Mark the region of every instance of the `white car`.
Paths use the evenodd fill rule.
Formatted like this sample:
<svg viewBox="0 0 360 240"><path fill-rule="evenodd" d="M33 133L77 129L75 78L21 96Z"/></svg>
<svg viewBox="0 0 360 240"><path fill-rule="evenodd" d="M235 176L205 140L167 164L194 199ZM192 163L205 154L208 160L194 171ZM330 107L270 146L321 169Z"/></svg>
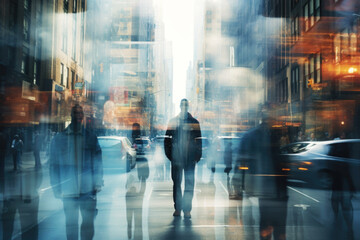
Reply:
<svg viewBox="0 0 360 240"><path fill-rule="evenodd" d="M98 138L99 144L102 150L103 164L105 168L118 168L123 169L128 172L135 167L136 163L136 151L132 148L130 140L126 137L112 136L100 136Z"/></svg>

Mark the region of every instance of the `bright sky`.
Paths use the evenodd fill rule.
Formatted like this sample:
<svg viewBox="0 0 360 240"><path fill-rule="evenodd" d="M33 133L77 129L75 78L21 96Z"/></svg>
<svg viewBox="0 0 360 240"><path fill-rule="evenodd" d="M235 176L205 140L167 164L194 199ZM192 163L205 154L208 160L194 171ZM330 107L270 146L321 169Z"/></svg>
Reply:
<svg viewBox="0 0 360 240"><path fill-rule="evenodd" d="M174 81L173 88L173 98L175 106L174 110L177 114L180 110L179 107L179 103L181 99L186 97L186 78L189 62L192 61L193 53L193 15L193 0L163 0L163 18L165 26L165 37L167 41L171 41L173 44L173 77Z"/></svg>

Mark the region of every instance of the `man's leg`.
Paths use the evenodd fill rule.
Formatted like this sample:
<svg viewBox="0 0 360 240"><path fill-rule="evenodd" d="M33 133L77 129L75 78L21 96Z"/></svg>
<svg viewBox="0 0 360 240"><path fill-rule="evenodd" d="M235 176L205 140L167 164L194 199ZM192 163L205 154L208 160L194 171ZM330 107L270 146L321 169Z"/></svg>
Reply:
<svg viewBox="0 0 360 240"><path fill-rule="evenodd" d="M14 170L16 171L18 167L17 162L17 153L15 150L13 153L13 162Z"/></svg>
<svg viewBox="0 0 360 240"><path fill-rule="evenodd" d="M64 198L63 200L64 210L66 222L66 229L67 239L76 240L78 239L78 231L79 227L78 227L79 207L79 199L75 198Z"/></svg>
<svg viewBox="0 0 360 240"><path fill-rule="evenodd" d="M185 176L185 187L183 201L183 209L184 213L186 212L190 212L192 209L192 202L194 191L194 180L195 164L188 166L187 167L184 172Z"/></svg>
<svg viewBox="0 0 360 240"><path fill-rule="evenodd" d="M80 208L82 217L81 232L81 239L92 239L94 235L94 222L96 214L97 209L96 208L97 201L96 199L96 195L86 195L80 198Z"/></svg>
<svg viewBox="0 0 360 240"><path fill-rule="evenodd" d="M35 165L36 168L40 168L41 166L40 156L40 152L38 151L34 151Z"/></svg>
<svg viewBox="0 0 360 240"><path fill-rule="evenodd" d="M16 207L18 203L17 200L5 200L4 202L2 214L3 238L4 240L11 239L12 239L13 230L14 226L14 222L16 211Z"/></svg>
<svg viewBox="0 0 360 240"><path fill-rule="evenodd" d="M173 195L174 207L176 211L181 211L182 209L182 193L181 189L182 175L183 168L176 166L173 163L171 166L171 175L173 182Z"/></svg>
<svg viewBox="0 0 360 240"><path fill-rule="evenodd" d="M22 233L22 239L38 239L38 215L39 203L39 199L38 197L34 197L34 198L28 200L22 201L22 202L18 207L20 218ZM30 224L32 225L30 229L28 229L29 225Z"/></svg>

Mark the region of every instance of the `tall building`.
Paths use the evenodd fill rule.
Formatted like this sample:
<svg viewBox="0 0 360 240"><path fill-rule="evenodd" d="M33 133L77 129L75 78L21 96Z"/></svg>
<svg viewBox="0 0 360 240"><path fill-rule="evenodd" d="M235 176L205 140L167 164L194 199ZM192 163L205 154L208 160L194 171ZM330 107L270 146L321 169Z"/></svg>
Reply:
<svg viewBox="0 0 360 240"><path fill-rule="evenodd" d="M259 33L263 30L261 27L253 28L258 23L260 8L259 1L254 0L250 1L216 1L206 0L201 8L203 20L199 22L202 24L202 31L198 30L195 43L194 68L196 73L194 81L195 85L192 95L196 105L195 110L199 115L205 129L209 131L215 131L214 134L232 134L249 129L254 124L253 117L257 107L264 100L263 93L263 79L262 77L264 69L262 50L264 46L255 43L262 40Z"/></svg>
<svg viewBox="0 0 360 240"><path fill-rule="evenodd" d="M280 40L274 49L275 53L269 56L267 60L267 99L281 125L294 127L298 131L303 131L308 135L314 133L317 139L326 139L333 138L344 132L349 136L358 137L360 130L355 123L359 121L358 83L359 49L358 45L359 41L359 16L350 12L359 10L360 4L356 1L302 0L295 0L280 4L270 0L265 2L265 16L278 18L281 25L276 39Z"/></svg>
<svg viewBox="0 0 360 240"><path fill-rule="evenodd" d="M166 119L166 108L164 99L168 91L168 77L164 63L165 55L164 38L161 29L161 23L156 15L159 12L154 10L154 6L152 1L140 0L134 1L116 0L112 0L101 6L100 10L105 17L105 21L97 24L96 28L101 29L106 28L108 32L106 43L103 48L98 50L99 60L93 66L95 79L94 84L96 92L95 97L97 104L98 118L102 118L102 122L105 128L127 132L131 130L132 124L139 123L143 131L143 134L150 135L154 135L156 131L157 125L162 124Z"/></svg>
<svg viewBox="0 0 360 240"><path fill-rule="evenodd" d="M73 102L85 102L87 97L82 94L92 77L85 77L84 63L86 20L86 0L65 0L52 2L43 0L4 0L0 3L1 11L0 51L1 57L0 64L2 109L0 118L1 124L6 126L14 132L22 132L25 143L32 143L32 133L35 128L45 130L49 127L53 130L61 130L70 122L70 108ZM79 85L79 92L74 90Z"/></svg>

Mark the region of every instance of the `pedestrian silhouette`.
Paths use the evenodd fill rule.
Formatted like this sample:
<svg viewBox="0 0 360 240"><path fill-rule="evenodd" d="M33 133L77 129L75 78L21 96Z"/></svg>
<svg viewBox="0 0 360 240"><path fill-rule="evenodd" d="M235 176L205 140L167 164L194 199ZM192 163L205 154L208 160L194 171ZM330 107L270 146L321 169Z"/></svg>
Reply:
<svg viewBox="0 0 360 240"><path fill-rule="evenodd" d="M81 234L81 239L92 239L94 235L94 220L97 212L96 205L97 201L96 194L102 189L103 181L102 153L96 135L83 127L83 120L84 114L81 105L75 105L71 111L71 124L62 132L56 135L51 142L50 159L50 180L55 197L62 199L66 221L66 233L68 239L78 239L79 225L78 227L79 209L82 215Z"/></svg>
<svg viewBox="0 0 360 240"><path fill-rule="evenodd" d="M39 199L39 195L38 191L42 182L42 171L38 171L33 169L26 169L20 173L14 172L7 172L4 181L5 182L3 195L4 200L3 204L2 221L3 231L2 235L4 240L12 239L12 236L16 234L14 231L14 226L16 213L18 213L21 225L21 239L38 239L38 219Z"/></svg>
<svg viewBox="0 0 360 240"><path fill-rule="evenodd" d="M257 197L259 201L260 223L260 239L271 239L273 235L275 240L281 240L286 239L286 227L287 205L288 197L286 183L286 175L283 171L283 162L279 155L280 135L273 129L270 126L271 119L269 117L265 109L262 113L262 123L257 127L249 131L243 136L241 148L241 155L247 162L241 165L249 167L245 172L245 192L250 196Z"/></svg>
<svg viewBox="0 0 360 240"><path fill-rule="evenodd" d="M20 138L20 136L16 134L15 136L14 134L14 140L13 138L11 146L13 157L14 172L15 171L20 170L21 166L21 159L23 148L23 142Z"/></svg>
<svg viewBox="0 0 360 240"><path fill-rule="evenodd" d="M180 105L181 111L179 115L170 120L166 134L170 138L165 138L164 145L166 157L171 161L171 175L173 182L173 198L175 211L174 211L173 216L180 216L183 209L184 217L191 218L192 202L194 191L195 165L200 160L202 153L202 146L200 138L201 136L201 131L199 122L188 112L189 104L187 99L182 99ZM182 193L181 184L184 175L185 179L185 185L184 194Z"/></svg>

